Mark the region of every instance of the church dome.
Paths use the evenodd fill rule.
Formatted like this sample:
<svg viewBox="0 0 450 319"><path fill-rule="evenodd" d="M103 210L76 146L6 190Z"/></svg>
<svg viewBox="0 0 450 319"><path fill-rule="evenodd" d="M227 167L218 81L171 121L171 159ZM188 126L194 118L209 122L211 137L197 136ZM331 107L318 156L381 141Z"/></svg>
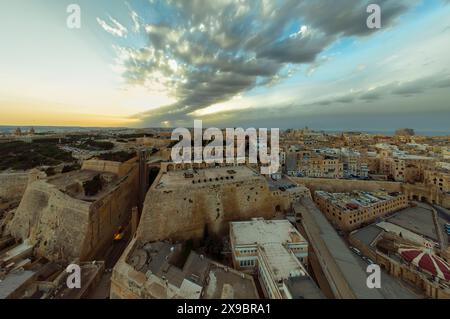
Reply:
<svg viewBox="0 0 450 319"><path fill-rule="evenodd" d="M399 253L403 259L414 265L435 276L441 279L446 281L450 281L450 265L441 258L433 254L429 249L410 246L404 246L399 249Z"/></svg>

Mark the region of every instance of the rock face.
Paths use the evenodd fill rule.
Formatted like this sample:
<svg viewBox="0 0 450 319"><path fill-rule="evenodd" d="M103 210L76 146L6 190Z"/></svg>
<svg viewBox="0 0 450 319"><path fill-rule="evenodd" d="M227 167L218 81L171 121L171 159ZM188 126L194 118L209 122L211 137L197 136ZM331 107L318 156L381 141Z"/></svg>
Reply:
<svg viewBox="0 0 450 319"><path fill-rule="evenodd" d="M136 165L126 176L113 180L101 194L92 198L86 198L82 196L74 196L73 189L73 183L79 175L86 176L98 174L98 172L91 172L81 171L64 174L56 179L36 181L28 186L13 219L7 227L7 232L18 239L28 239L31 244L35 245L37 255L45 257L50 260L72 261L78 258L82 261L92 258L106 245L111 242L114 234L118 228L129 220L132 208L137 203L138 169ZM72 184L64 187L62 180Z"/></svg>

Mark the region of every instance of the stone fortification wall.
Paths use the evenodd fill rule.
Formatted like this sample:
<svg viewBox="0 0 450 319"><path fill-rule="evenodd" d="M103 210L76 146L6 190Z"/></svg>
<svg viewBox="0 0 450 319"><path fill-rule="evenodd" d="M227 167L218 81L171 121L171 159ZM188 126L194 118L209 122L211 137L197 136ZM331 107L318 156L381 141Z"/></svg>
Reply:
<svg viewBox="0 0 450 319"><path fill-rule="evenodd" d="M0 173L0 198L7 200L19 200L23 195L28 184L40 178L45 177L45 173L41 172L37 170L33 170L24 172L4 173Z"/></svg>
<svg viewBox="0 0 450 319"><path fill-rule="evenodd" d="M138 238L144 241L201 239L205 234L205 230L210 235L222 235L227 234L230 221L248 220L255 217L262 217L266 219L271 219L291 209L291 203L301 197L311 197L308 189L301 186L287 191L271 190L267 181L262 175L255 174L247 178L232 180L206 181L206 182L181 185L173 187L159 187L162 176L166 174L166 169L162 168L158 176L146 196L141 220L138 231Z"/></svg>
<svg viewBox="0 0 450 319"><path fill-rule="evenodd" d="M58 260L71 261L77 258L81 260L91 260L106 244L111 243L114 235L120 227L130 219L132 209L137 203L138 169L136 165L126 176L122 178L106 193L98 200L91 202L78 199L69 196L52 184L43 180L32 183L28 186L13 219L8 226L6 231L18 239L28 240L35 246L37 255L45 257L50 260Z"/></svg>
<svg viewBox="0 0 450 319"><path fill-rule="evenodd" d="M101 172L108 172L116 174L120 177L125 176L136 163L137 161L137 156L123 163L119 162L108 161L95 159L89 160L84 161L82 167L83 170L89 170Z"/></svg>
<svg viewBox="0 0 450 319"><path fill-rule="evenodd" d="M137 236L144 241L154 241L168 239L183 240L202 237L206 228L209 234L226 234L228 222L235 220L247 220L253 217L262 217L269 219L273 217L276 206L281 204L273 198L264 179L249 179L251 180L222 183L207 183L203 186L199 186L173 190L157 189L152 188L148 193L145 200L143 213Z"/></svg>
<svg viewBox="0 0 450 319"><path fill-rule="evenodd" d="M82 253L85 235L88 231L89 223L89 203L74 199L69 196L64 194L54 186L44 181L38 181L28 186L13 219L7 227L7 231L16 238L24 240L29 239L31 244L35 245L37 254L44 256L52 260L64 259L78 256Z"/></svg>

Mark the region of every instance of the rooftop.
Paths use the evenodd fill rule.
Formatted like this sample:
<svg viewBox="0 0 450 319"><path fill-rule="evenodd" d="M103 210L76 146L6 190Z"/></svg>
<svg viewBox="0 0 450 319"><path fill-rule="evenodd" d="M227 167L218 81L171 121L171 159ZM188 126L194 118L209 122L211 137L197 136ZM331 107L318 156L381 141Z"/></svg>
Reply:
<svg viewBox="0 0 450 319"><path fill-rule="evenodd" d="M181 269L175 266L177 260L182 254L182 247L180 244L174 245L164 242L157 242L155 243L147 243L141 248L137 248L130 254L128 262L131 265L138 271L145 273L149 272L161 278L165 278L168 282L177 287L181 287L182 282L186 276Z"/></svg>
<svg viewBox="0 0 450 319"><path fill-rule="evenodd" d="M397 158L407 160L428 160L432 161L436 159L432 157L430 157L417 155L405 154L400 154L402 155L398 155Z"/></svg>
<svg viewBox="0 0 450 319"><path fill-rule="evenodd" d="M277 282L287 279L291 277L306 276L307 274L305 270L294 254L289 251L283 246L279 243L267 243L259 246L261 256L263 261L265 261L268 267L271 271L273 275L273 279Z"/></svg>
<svg viewBox="0 0 450 319"><path fill-rule="evenodd" d="M250 221L234 222L230 224L232 234L234 241L237 246L242 245L261 244L259 245L278 243L278 244L306 242L306 241L292 224L287 220L272 220L254 219Z"/></svg>
<svg viewBox="0 0 450 319"><path fill-rule="evenodd" d="M213 263L210 268L207 281L208 283L205 292L204 298L209 299L257 299L258 295L255 284L251 277L230 269L227 267Z"/></svg>
<svg viewBox="0 0 450 319"><path fill-rule="evenodd" d="M288 191L293 189L297 189L300 187L304 188L306 187L297 184L284 176L280 179L279 180L275 180L268 176L266 176L266 179L268 183L270 191L277 191L275 190Z"/></svg>
<svg viewBox="0 0 450 319"><path fill-rule="evenodd" d="M82 200L95 200L101 198L104 194L109 192L116 184L119 178L116 174L105 172L101 172L89 170L79 170L57 175L48 179L48 183L53 185L63 192L74 198ZM93 181L96 176L100 176L101 187L95 195L86 195L84 188L84 184Z"/></svg>
<svg viewBox="0 0 450 319"><path fill-rule="evenodd" d="M249 276L212 261L204 256L200 255L193 251L189 252L180 244L172 244L168 242L155 242L145 244L141 247L137 247L129 256L128 263L138 271L146 273L148 280L151 280L150 274L166 281L172 285L180 289L179 294L180 297L192 298L223 298L257 299L258 295L253 278ZM159 285L149 285L155 289L164 289ZM159 295L164 296L164 292L160 291L153 291ZM189 253L187 259L184 257ZM204 294L202 297L202 289Z"/></svg>
<svg viewBox="0 0 450 319"><path fill-rule="evenodd" d="M381 202L391 200L398 196L400 193L390 193L383 191L372 192L362 191L356 191L349 193L331 193L323 191L316 191L315 195L323 198L327 200L332 204L344 210L348 211L352 211L360 209L361 207L365 208L370 207Z"/></svg>
<svg viewBox="0 0 450 319"><path fill-rule="evenodd" d="M210 184L232 182L254 179L259 179L264 180L262 176L245 166L237 166L233 167L222 167L199 169L183 170L169 171L161 175L161 177L156 187L157 189L168 188L191 187L199 186L201 187Z"/></svg>
<svg viewBox="0 0 450 319"><path fill-rule="evenodd" d="M402 258L418 267L423 270L434 275L447 282L450 282L450 265L444 260L427 249L421 247L409 246L403 246L399 249L399 253L402 257Z"/></svg>

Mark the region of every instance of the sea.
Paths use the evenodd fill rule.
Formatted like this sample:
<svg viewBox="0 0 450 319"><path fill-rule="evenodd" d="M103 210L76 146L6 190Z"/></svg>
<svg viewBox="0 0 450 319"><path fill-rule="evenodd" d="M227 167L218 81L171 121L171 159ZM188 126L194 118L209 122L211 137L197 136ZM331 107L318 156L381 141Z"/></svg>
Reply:
<svg viewBox="0 0 450 319"><path fill-rule="evenodd" d="M145 129L143 128L112 127L87 127L65 126L22 126L0 125L0 134L8 133L12 133L19 127L23 132L27 132L33 127L36 133L44 133L48 132L57 133L86 132L100 131L133 131L139 129ZM327 129L313 128L313 131L328 133L338 133L347 132L360 133L379 134L389 136L394 136L396 129L388 130L370 130L366 131L349 129L343 130L331 130ZM422 136L450 136L450 130L433 130L415 130L415 135ZM163 129L167 131L167 128Z"/></svg>

